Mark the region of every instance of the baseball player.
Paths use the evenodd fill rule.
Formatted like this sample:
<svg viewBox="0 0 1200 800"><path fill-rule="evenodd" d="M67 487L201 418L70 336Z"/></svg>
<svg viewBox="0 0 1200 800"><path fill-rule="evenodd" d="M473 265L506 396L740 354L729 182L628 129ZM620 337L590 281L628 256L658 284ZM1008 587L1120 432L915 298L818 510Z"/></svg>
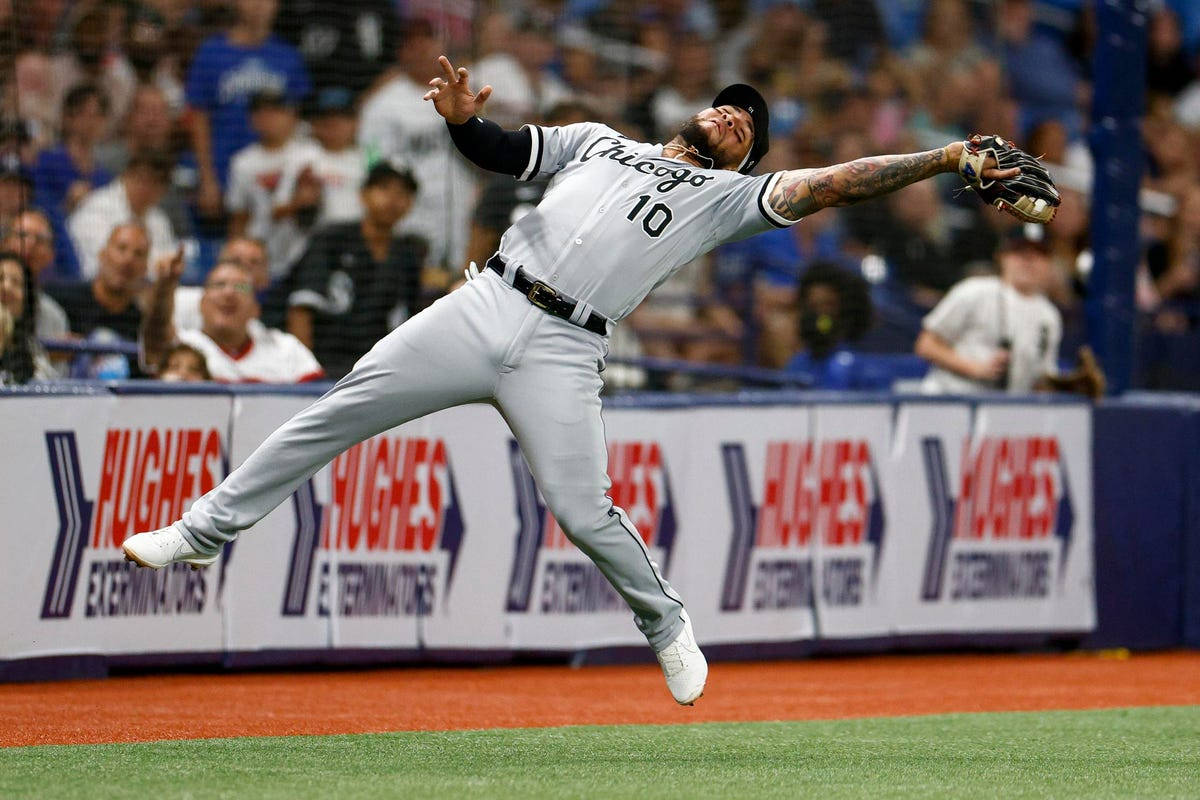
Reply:
<svg viewBox="0 0 1200 800"><path fill-rule="evenodd" d="M661 574L628 516L610 500L599 391L609 331L677 268L724 242L792 224L823 207L855 203L956 168L1016 194L1032 190L1014 183L1031 169L1024 162L1001 169L1008 152L959 141L929 152L868 158L827 168L749 175L768 150L768 108L759 93L747 85L730 85L665 145L636 142L601 124L587 123L509 131L476 116L492 89L470 90L467 72L440 58L441 73L425 96L445 120L456 147L478 166L527 179L546 174L556 175L539 205L511 226L484 268L468 270L473 279L381 339L328 393L273 432L247 460L170 527L133 536L123 546L128 558L157 569L176 561L204 567L216 561L221 548L284 501L300 483L349 446L405 422L453 405L482 402L496 406L516 437L547 504L572 542L591 558L633 610L635 622L659 657L670 693L679 704L692 704L703 692L708 670L681 598Z"/></svg>

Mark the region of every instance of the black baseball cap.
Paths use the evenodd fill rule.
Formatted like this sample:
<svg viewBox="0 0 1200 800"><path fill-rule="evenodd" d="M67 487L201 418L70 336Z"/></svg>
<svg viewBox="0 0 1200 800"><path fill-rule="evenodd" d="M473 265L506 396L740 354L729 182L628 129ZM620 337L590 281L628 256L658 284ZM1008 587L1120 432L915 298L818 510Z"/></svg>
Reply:
<svg viewBox="0 0 1200 800"><path fill-rule="evenodd" d="M379 185L392 180L396 180L406 184L410 193L416 194L420 186L411 171L406 168L395 166L387 161L379 161L370 168L362 184L363 189Z"/></svg>
<svg viewBox="0 0 1200 800"><path fill-rule="evenodd" d="M352 116L356 115L355 102L355 94L350 88L343 86L328 86L320 89L308 100L307 107L308 116L338 115L347 115Z"/></svg>
<svg viewBox="0 0 1200 800"><path fill-rule="evenodd" d="M743 109L750 115L753 123L753 140L747 157L738 170L741 174L749 174L769 151L769 111L766 101L757 90L746 84L733 84L721 90L711 104L713 108L728 105Z"/></svg>
<svg viewBox="0 0 1200 800"><path fill-rule="evenodd" d="M272 87L268 87L253 92L248 99L248 109L252 112L265 108L291 108L295 105L282 90Z"/></svg>
<svg viewBox="0 0 1200 800"><path fill-rule="evenodd" d="M1013 250L1025 247L1031 247L1049 253L1049 247L1044 226L1036 223L1025 223L1014 226L1003 234L999 246L999 251Z"/></svg>

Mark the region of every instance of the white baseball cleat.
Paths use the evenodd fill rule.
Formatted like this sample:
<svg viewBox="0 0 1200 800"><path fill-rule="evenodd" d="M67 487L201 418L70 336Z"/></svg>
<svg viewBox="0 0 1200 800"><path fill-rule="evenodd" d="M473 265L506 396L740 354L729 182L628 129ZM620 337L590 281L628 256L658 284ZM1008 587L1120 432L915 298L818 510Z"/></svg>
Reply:
<svg viewBox="0 0 1200 800"><path fill-rule="evenodd" d="M708 672L707 662L696 642L690 620L686 615L681 615L684 622L684 627L673 641L657 653L669 689L676 702L682 705L692 705L703 694Z"/></svg>
<svg viewBox="0 0 1200 800"><path fill-rule="evenodd" d="M159 569L174 563L188 563L194 570L214 564L220 554L204 555L195 550L176 527L172 525L158 530L136 534L126 539L123 545L123 549L126 559L144 567Z"/></svg>

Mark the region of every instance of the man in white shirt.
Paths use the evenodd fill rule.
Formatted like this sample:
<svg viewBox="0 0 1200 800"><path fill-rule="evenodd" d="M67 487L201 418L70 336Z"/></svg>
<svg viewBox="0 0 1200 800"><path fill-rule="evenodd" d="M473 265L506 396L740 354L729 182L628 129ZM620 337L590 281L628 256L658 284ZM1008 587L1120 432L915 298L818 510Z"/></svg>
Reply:
<svg viewBox="0 0 1200 800"><path fill-rule="evenodd" d="M89 193L68 219L67 227L78 258L82 277L86 280L94 279L99 269L99 254L116 226L134 220L145 229L150 239L150 255L152 260L171 254L178 245L167 214L158 205L168 187L172 165L169 157L158 152L148 151L132 155L126 167L115 180Z"/></svg>
<svg viewBox="0 0 1200 800"><path fill-rule="evenodd" d="M359 143L392 163L402 163L412 170L420 189L411 211L399 224L397 233L416 233L430 244L430 264L452 268L456 276L462 270L476 189L476 174L473 167L457 152L441 119L429 113L423 96L428 90L428 71L441 49L427 22L416 20L411 23L399 53L401 72L364 103L360 118Z"/></svg>
<svg viewBox="0 0 1200 800"><path fill-rule="evenodd" d="M216 259L217 263L233 262L248 270L251 274L256 298L261 301L270 284L269 259L266 244L261 240L246 236L229 237L222 246ZM202 328L201 301L205 290L203 286L177 286L174 293L174 308L172 321L176 331Z"/></svg>
<svg viewBox="0 0 1200 800"><path fill-rule="evenodd" d="M915 349L915 353L933 364L921 387L929 393L974 393L991 390L1024 393L1050 387L1051 380L1057 373L1057 360L1062 331L1061 313L1043 294L1051 277L1052 266L1044 240L1043 226L1023 225L1012 230L1001 245L998 255L1000 275L968 278L955 285L925 319Z"/></svg>
<svg viewBox="0 0 1200 800"><path fill-rule="evenodd" d="M155 266L158 273L142 328L144 359L149 364L159 363L166 350L175 342L186 343L203 354L213 380L228 383L297 383L323 379L324 372L309 349L293 336L277 329L268 328L258 321L259 307L254 295L253 276L249 270L235 262L220 262L208 275L200 305L202 324L199 329L185 329L172 332L171 318L174 293L182 270L182 257L178 255L161 261Z"/></svg>
<svg viewBox="0 0 1200 800"><path fill-rule="evenodd" d="M250 100L250 121L260 140L236 152L231 162L226 197L226 206L232 216L230 227L230 236L248 235L266 242L270 259L271 278L281 277L305 250L306 238L297 220L296 209L280 207L278 191L287 165L291 163L309 163L317 159L319 150L313 142L296 136L297 119L296 112L287 96L276 90L267 89L257 92Z"/></svg>

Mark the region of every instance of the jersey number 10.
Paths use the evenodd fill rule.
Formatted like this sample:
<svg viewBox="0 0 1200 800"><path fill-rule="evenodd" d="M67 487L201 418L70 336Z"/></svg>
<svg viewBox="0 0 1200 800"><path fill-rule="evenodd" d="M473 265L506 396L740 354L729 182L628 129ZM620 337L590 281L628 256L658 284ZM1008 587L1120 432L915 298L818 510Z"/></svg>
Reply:
<svg viewBox="0 0 1200 800"><path fill-rule="evenodd" d="M653 238L658 238L673 219L673 213L669 207L662 203L655 203L642 217L641 224L645 233ZM626 218L634 222L651 199L651 195L640 195L637 203Z"/></svg>

